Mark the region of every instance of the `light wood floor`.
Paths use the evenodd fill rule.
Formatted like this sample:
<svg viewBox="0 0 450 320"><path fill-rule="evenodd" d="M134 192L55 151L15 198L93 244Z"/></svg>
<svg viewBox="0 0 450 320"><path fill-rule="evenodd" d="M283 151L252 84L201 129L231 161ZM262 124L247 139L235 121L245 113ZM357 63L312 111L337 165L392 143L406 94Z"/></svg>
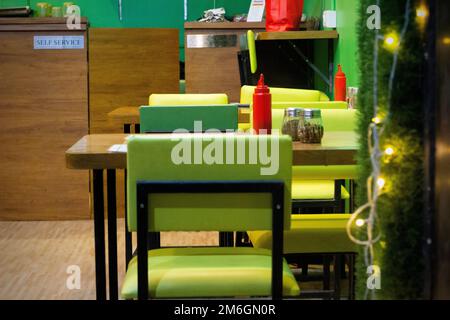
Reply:
<svg viewBox="0 0 450 320"><path fill-rule="evenodd" d="M31 299L35 300L46 299L95 299L94 248L94 240L93 221L42 221L38 222L0 222L0 299L6 300L15 299ZM161 235L161 246L174 245L217 245L218 234L213 233L165 233ZM124 219L118 219L118 234L119 288L124 275L125 270L124 259ZM77 290L69 290L66 285L68 277L67 268L74 265L79 266L81 273L81 288Z"/></svg>

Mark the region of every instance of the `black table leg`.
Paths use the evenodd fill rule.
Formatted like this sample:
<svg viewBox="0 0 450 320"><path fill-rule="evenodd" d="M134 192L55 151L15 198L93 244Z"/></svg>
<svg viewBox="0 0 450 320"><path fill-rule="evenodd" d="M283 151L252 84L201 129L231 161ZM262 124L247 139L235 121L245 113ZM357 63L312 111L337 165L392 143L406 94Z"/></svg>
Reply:
<svg viewBox="0 0 450 320"><path fill-rule="evenodd" d="M129 124L124 124L124 133L127 134L131 133L131 125Z"/></svg>
<svg viewBox="0 0 450 320"><path fill-rule="evenodd" d="M118 277L117 254L117 222L116 199L116 171L110 168L107 172L107 190L108 212L108 241L109 275L109 296L110 300L118 300Z"/></svg>
<svg viewBox="0 0 450 320"><path fill-rule="evenodd" d="M104 214L103 170L93 170L93 200L94 222L95 252L96 287L96 294L97 300L106 300L106 272L105 249L105 245Z"/></svg>
<svg viewBox="0 0 450 320"><path fill-rule="evenodd" d="M330 290L330 259L328 255L324 255L323 258L323 290L327 290L326 291Z"/></svg>
<svg viewBox="0 0 450 320"><path fill-rule="evenodd" d="M126 270L128 269L128 265L130 261L132 258L132 236L131 231L130 233L128 229L127 210L127 170L124 170L124 178L125 182L124 185L125 205L124 211L125 227L125 264Z"/></svg>

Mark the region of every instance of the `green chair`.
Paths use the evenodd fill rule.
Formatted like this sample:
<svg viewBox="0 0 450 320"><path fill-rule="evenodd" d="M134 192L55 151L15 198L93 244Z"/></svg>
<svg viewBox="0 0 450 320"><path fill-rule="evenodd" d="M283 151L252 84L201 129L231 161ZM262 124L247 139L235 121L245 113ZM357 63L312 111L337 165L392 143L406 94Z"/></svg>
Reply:
<svg viewBox="0 0 450 320"><path fill-rule="evenodd" d="M141 132L150 133L168 133L182 129L190 132L199 131L208 131L214 129L224 132L230 130L235 131L238 127L238 107L235 103L228 105L204 105L196 106L192 105L176 106L158 106L146 107L144 106L140 108L140 116ZM222 246L234 246L234 238L232 233L219 232L219 244Z"/></svg>
<svg viewBox="0 0 450 320"><path fill-rule="evenodd" d="M330 277L329 262L334 258L334 290L325 294L332 294L336 300L340 298L340 278L343 271L345 273L343 259L347 259L348 269L349 292L348 299L354 299L355 295L354 269L355 257L357 250L356 246L348 237L346 230L350 214L301 214L301 215L291 215L291 229L284 232L284 254L287 260L292 263L301 263L307 261L318 261L324 265L323 280L323 289L328 291L330 288ZM272 244L272 236L270 232L260 231L247 232L255 249L271 248Z"/></svg>
<svg viewBox="0 0 450 320"><path fill-rule="evenodd" d="M270 92L272 96L272 103L281 103L314 102L329 102L329 99L327 95L321 91L315 90L298 89L284 88L270 87ZM246 85L241 87L240 98L240 104L252 104L253 100L253 94L256 86L250 86Z"/></svg>
<svg viewBox="0 0 450 320"><path fill-rule="evenodd" d="M175 138L164 135L133 136L128 141L127 165L128 209L127 218L129 231L138 233L138 255L131 260L121 290L124 299L223 297L252 297L271 296L276 299L286 296L294 297L299 295L300 289L286 262L282 259L283 231L290 229L290 187L292 159L292 143L289 137L216 134L208 136L187 134ZM164 248L147 251L147 232L172 231L213 231L257 230L273 230L274 244L270 249L209 247L205 248ZM261 139L267 139L269 152L279 143L279 171L273 175L261 175L261 169L267 165L260 162L238 164L239 154L248 155L250 148L265 140ZM183 164L174 155L180 147L188 148L200 145L206 160L210 145L233 147L235 157L229 159L230 152L222 152L216 160L226 164L195 164L193 152Z"/></svg>
<svg viewBox="0 0 450 320"><path fill-rule="evenodd" d="M141 132L145 133L170 132L181 128L191 132L198 130L205 131L209 129L216 129L223 132L231 130L234 131L238 129L238 105L233 104L229 105L215 105L193 106L158 106L148 107L142 106L140 109L140 116Z"/></svg>
<svg viewBox="0 0 450 320"><path fill-rule="evenodd" d="M330 166L293 166L293 187L292 196L295 208L314 207L326 207L343 212L345 207L343 201L350 200L350 194L344 185L343 181L356 179L357 173L357 167L354 165L334 165ZM323 125L326 132L345 131L354 131L356 128L356 111L349 109L340 110L336 109L322 110ZM283 122L284 113L284 109L272 109L272 128L281 130Z"/></svg>

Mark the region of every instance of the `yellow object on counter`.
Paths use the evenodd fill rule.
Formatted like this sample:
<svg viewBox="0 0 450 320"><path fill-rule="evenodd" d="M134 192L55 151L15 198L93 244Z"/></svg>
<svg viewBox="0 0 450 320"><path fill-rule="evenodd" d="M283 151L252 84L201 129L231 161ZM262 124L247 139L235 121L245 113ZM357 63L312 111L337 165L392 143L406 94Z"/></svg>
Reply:
<svg viewBox="0 0 450 320"><path fill-rule="evenodd" d="M67 16L67 9L71 6L75 4L72 2L64 2L63 5L62 9L63 15L63 16Z"/></svg>
<svg viewBox="0 0 450 320"><path fill-rule="evenodd" d="M49 3L44 2L40 2L36 4L37 9L36 10L36 16L39 17L45 17L47 16L48 4Z"/></svg>
<svg viewBox="0 0 450 320"><path fill-rule="evenodd" d="M63 17L62 10L62 8L60 7L53 7L52 10L52 17Z"/></svg>

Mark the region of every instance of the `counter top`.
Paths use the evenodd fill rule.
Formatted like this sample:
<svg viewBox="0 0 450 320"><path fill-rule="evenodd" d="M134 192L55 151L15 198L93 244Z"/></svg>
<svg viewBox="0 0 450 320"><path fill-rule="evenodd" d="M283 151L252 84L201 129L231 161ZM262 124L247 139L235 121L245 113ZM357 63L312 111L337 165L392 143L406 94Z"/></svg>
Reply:
<svg viewBox="0 0 450 320"><path fill-rule="evenodd" d="M0 18L0 31L66 31L75 31L86 30L88 25L88 21L86 17L81 17L81 29L69 30L66 25L68 19L64 18L54 18L48 17L44 18L30 17L25 17L23 18Z"/></svg>
<svg viewBox="0 0 450 320"><path fill-rule="evenodd" d="M219 22L215 23L199 22L193 21L195 22L185 22L184 27L186 29L265 29L265 22Z"/></svg>

